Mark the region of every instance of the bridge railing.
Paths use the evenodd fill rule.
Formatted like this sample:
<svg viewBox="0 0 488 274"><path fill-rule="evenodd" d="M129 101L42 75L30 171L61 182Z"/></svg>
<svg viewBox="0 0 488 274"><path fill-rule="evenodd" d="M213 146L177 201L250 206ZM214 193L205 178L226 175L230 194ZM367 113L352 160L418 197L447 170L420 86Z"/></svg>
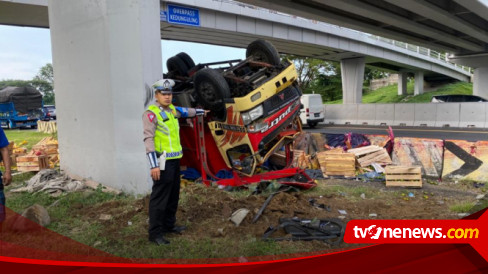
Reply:
<svg viewBox="0 0 488 274"><path fill-rule="evenodd" d="M447 54L435 51L428 48L422 47L415 45L386 38L374 35L371 35L370 38L398 47L423 55L427 56L433 59L436 59L442 62L449 64L466 72L473 73L472 68L466 66L462 66L449 61Z"/></svg>

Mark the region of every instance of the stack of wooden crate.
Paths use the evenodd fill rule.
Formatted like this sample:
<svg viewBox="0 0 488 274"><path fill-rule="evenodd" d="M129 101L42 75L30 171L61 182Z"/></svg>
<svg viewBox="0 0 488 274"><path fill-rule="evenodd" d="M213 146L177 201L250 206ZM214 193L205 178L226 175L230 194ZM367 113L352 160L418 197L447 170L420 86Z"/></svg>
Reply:
<svg viewBox="0 0 488 274"><path fill-rule="evenodd" d="M8 151L9 151L11 167L15 167L16 165L16 157L21 156L26 154L26 149L24 148L16 148L15 143L13 141L9 143L8 147ZM2 166L4 166L3 160L0 164Z"/></svg>
<svg viewBox="0 0 488 274"><path fill-rule="evenodd" d="M369 146L361 147L347 150L348 152L354 154L360 167L366 167L371 165L375 163L386 165L392 164L392 161L385 148L374 145Z"/></svg>
<svg viewBox="0 0 488 274"><path fill-rule="evenodd" d="M56 139L52 137L48 137L44 138L35 145L32 148L32 152L33 151L35 155L47 155L49 159L49 167L54 168L55 165L59 162L58 143Z"/></svg>
<svg viewBox="0 0 488 274"><path fill-rule="evenodd" d="M351 177L356 175L355 160L355 155L351 153L343 152L342 148L326 151L317 153L317 157L322 171L325 176L336 175L343 176L347 176Z"/></svg>

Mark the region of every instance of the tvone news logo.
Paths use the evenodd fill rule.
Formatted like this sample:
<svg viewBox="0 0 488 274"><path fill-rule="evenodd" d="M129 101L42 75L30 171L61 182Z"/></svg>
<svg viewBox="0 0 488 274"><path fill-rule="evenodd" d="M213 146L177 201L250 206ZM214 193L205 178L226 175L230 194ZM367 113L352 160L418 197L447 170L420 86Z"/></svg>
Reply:
<svg viewBox="0 0 488 274"><path fill-rule="evenodd" d="M369 227L363 228L356 226L353 227L354 237L357 239L369 239L373 240L384 239L442 239L446 238L451 239L476 239L479 235L479 230L476 228L451 228L444 234L442 228L427 228L423 227L419 228L401 227L403 228L382 227L375 225L370 225Z"/></svg>

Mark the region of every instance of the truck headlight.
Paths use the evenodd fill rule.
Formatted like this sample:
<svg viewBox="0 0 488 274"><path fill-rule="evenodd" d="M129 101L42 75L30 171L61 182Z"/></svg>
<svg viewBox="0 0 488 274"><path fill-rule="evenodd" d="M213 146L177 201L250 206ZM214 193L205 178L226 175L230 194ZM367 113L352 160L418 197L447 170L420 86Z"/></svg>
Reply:
<svg viewBox="0 0 488 274"><path fill-rule="evenodd" d="M263 121L264 122L257 122L250 125L248 125L248 132L253 133L259 132L263 132L267 131L269 127L268 123Z"/></svg>
<svg viewBox="0 0 488 274"><path fill-rule="evenodd" d="M245 125L247 125L251 123L253 121L257 119L263 115L263 107L264 106L260 105L254 108L249 111L241 113L241 116Z"/></svg>

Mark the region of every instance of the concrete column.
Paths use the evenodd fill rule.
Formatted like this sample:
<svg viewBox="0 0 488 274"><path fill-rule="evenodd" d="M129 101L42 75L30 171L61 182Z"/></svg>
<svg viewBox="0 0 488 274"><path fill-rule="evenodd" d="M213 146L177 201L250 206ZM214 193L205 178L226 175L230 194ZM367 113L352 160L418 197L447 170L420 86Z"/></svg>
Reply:
<svg viewBox="0 0 488 274"><path fill-rule="evenodd" d="M88 179L132 193L145 193L150 190L151 184L143 142L141 117L144 110L144 102L146 95L146 87L162 76L160 30L160 0L49 0L48 8L51 33L58 125L58 134L61 163L61 169L72 175Z"/></svg>
<svg viewBox="0 0 488 274"><path fill-rule="evenodd" d="M341 60L341 74L342 78L343 98L343 104L356 104L362 102L362 88L364 79L365 61L365 57L359 57L361 58L345 59Z"/></svg>
<svg viewBox="0 0 488 274"><path fill-rule="evenodd" d="M480 67L474 70L473 81L473 95L475 95L488 99L488 66L484 67Z"/></svg>
<svg viewBox="0 0 488 274"><path fill-rule="evenodd" d="M415 76L414 91L414 95L418 95L423 94L424 80L424 73L421 71L417 71L416 73L415 71Z"/></svg>
<svg viewBox="0 0 488 274"><path fill-rule="evenodd" d="M398 94L399 96L403 95L407 95L407 78L408 76L406 72L399 72L398 75Z"/></svg>

